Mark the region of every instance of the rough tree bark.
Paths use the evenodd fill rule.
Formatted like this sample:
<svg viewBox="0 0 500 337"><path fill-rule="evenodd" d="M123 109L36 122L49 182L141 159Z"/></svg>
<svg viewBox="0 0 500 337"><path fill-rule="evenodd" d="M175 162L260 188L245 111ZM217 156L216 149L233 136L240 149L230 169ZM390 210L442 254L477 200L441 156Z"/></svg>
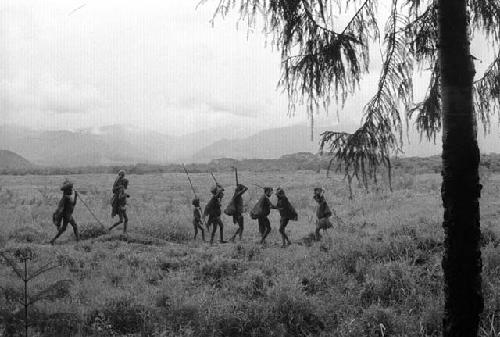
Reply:
<svg viewBox="0 0 500 337"><path fill-rule="evenodd" d="M473 112L472 84L474 73L474 68L470 54L466 0L439 0L439 46L443 123L443 150L442 155L443 171L442 196L444 211L445 250L442 262L445 282L444 294L445 300L443 323L443 337L477 336L480 314L483 309L483 300L481 288L481 269L479 200L481 187L479 180L478 169L480 157L476 134L475 118Z"/></svg>

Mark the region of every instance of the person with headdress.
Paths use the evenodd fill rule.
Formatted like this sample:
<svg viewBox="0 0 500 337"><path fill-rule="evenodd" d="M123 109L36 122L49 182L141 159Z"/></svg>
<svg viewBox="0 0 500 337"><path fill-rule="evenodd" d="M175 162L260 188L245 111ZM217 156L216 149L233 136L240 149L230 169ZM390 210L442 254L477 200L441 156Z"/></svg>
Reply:
<svg viewBox="0 0 500 337"><path fill-rule="evenodd" d="M208 215L207 228L211 225L213 226L212 231L210 243L213 244L214 239L217 228L219 226L220 243L226 243L223 238L223 224L221 218L221 201L223 197L223 193L224 189L221 185L217 184L211 189L212 197L205 207L204 213L204 217Z"/></svg>
<svg viewBox="0 0 500 337"><path fill-rule="evenodd" d="M244 228L244 218L242 214L243 212L243 200L242 196L248 189L247 187L239 183L235 189L234 194L230 202L224 211L224 213L228 215L233 217L233 223L238 225L238 228L231 239L234 243L235 238L239 235L240 242L242 239L242 235Z"/></svg>
<svg viewBox="0 0 500 337"><path fill-rule="evenodd" d="M113 217L117 215L118 214L119 206L119 195L122 193L124 184L128 185L128 181L125 177L125 172L124 170L120 170L113 184L112 190L113 196L111 202L112 208L112 212L111 216Z"/></svg>
<svg viewBox="0 0 500 337"><path fill-rule="evenodd" d="M333 227L329 219L332 213L328 205L324 196L324 190L321 188L314 188L314 194L313 199L317 202L316 215L317 217L315 234L318 241L321 239L320 230L327 231L327 229Z"/></svg>
<svg viewBox="0 0 500 337"><path fill-rule="evenodd" d="M279 232L282 237L282 247L285 247L292 244L288 237L285 231L287 225L290 220L297 221L298 216L294 208L289 201L285 194L285 191L281 188L277 188L276 194L277 198L277 202L276 207L280 214L280 223Z"/></svg>
<svg viewBox="0 0 500 337"><path fill-rule="evenodd" d="M119 215L119 221L113 224L109 229L110 231L117 226L123 223L123 233L126 234L128 222L128 218L126 210L127 200L130 196L125 192L128 187L128 179L125 178L125 172L122 170L120 170L116 179L113 185L112 211L112 217Z"/></svg>
<svg viewBox="0 0 500 337"><path fill-rule="evenodd" d="M250 216L251 214L252 219L258 219L259 231L261 235L261 239L260 243L264 244L267 237L271 230L270 222L268 217L270 213L271 208L277 208L270 202L270 197L274 189L270 187L263 187L264 193L256 204L252 210Z"/></svg>
<svg viewBox="0 0 500 337"><path fill-rule="evenodd" d="M74 199L71 198L73 191L73 183L68 180L65 180L62 185L60 189L63 193L62 197L58 204L57 208L53 215L53 221L58 231L56 235L50 242L50 244L54 245L55 241L67 228L68 223L72 226L73 230L75 236L77 241L79 241L79 236L77 224L73 217L73 212L77 202L78 194L76 190L74 193Z"/></svg>
<svg viewBox="0 0 500 337"><path fill-rule="evenodd" d="M202 240L205 241L205 238L204 229L202 226L202 211L200 206L200 202L199 198L195 197L192 201L192 205L194 206L193 213L193 223L195 232L194 237L195 240L196 238L199 230L201 230Z"/></svg>

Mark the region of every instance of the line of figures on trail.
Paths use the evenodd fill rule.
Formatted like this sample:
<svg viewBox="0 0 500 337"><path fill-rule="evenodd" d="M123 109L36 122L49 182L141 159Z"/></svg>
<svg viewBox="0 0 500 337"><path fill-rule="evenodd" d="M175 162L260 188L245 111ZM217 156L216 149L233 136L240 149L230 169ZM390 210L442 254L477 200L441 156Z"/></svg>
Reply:
<svg viewBox="0 0 500 337"><path fill-rule="evenodd" d="M271 229L269 217L272 208L278 210L280 215L279 230L282 240L282 247L290 246L291 242L285 231L289 221L298 221L298 215L295 209L288 199L283 188L277 188L275 193L277 198L275 206L270 199L273 192L273 187L263 187L263 194L250 212L250 217L258 222L259 230L261 237L260 243L264 244ZM202 240L205 241L205 228L211 232L210 244L213 244L217 229L219 227L219 243L227 243L224 239L224 227L221 218L221 202L224 195L224 189L217 181L210 191L212 195L203 211L197 196L192 200L193 214L194 238L201 232ZM79 238L78 227L73 217L73 213L78 197L78 191L74 190L73 183L66 179L61 186L63 195L53 215L53 221L57 229L57 235L49 242L53 245L55 241L67 228L68 223L72 226L77 242ZM127 193L128 181L125 177L125 172L120 170L112 188L113 196L111 200L112 218L118 216L119 220L110 227L109 231L123 223L123 233L127 233L128 218L127 213L127 198L131 197ZM249 189L245 186L238 183L228 205L224 210L225 214L232 217L233 223L239 227L230 240L234 242L237 237L242 240L244 225L244 208L242 195ZM315 237L318 241L321 237L320 231L332 227L330 220L332 213L324 196L324 190L318 187L313 189L313 199L317 202L316 213L316 222Z"/></svg>

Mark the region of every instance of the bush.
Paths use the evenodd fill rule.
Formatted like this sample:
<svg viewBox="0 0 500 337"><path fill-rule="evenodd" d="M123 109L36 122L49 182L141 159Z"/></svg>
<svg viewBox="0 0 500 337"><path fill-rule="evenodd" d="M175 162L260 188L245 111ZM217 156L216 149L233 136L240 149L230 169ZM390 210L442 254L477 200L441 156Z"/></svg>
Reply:
<svg viewBox="0 0 500 337"><path fill-rule="evenodd" d="M142 233L154 238L161 239L167 241L179 243L184 243L191 240L191 227L182 222L178 219L176 219L171 216L168 223L164 223L156 222L152 223L146 227L137 229Z"/></svg>
<svg viewBox="0 0 500 337"><path fill-rule="evenodd" d="M91 239L99 237L108 233L108 231L103 225L95 223L89 223L84 227L80 228L79 231L80 239L83 240Z"/></svg>
<svg viewBox="0 0 500 337"><path fill-rule="evenodd" d="M408 275L408 271L402 265L394 263L383 265L375 265L369 274L360 294L360 299L361 303L364 307L368 307L372 304L379 303L384 306L397 305L403 304L411 300L415 287L412 280L412 276Z"/></svg>
<svg viewBox="0 0 500 337"><path fill-rule="evenodd" d="M153 332L153 326L154 320L150 319L154 314L149 308L132 302L131 298L123 297L125 298L120 298L108 300L103 308L95 310L91 313L87 324L90 330L89 333L95 333L107 327L113 331L125 334L141 333L149 335Z"/></svg>
<svg viewBox="0 0 500 337"><path fill-rule="evenodd" d="M423 333L427 336L441 336L442 324L443 312L439 308L442 306L437 306L433 306L428 308L424 312L422 316L422 322L421 322Z"/></svg>
<svg viewBox="0 0 500 337"><path fill-rule="evenodd" d="M47 233L38 228L29 227L25 226L27 227L22 227L13 231L9 233L8 239L19 242L34 243L46 243L49 239ZM55 231L55 226L54 229Z"/></svg>
<svg viewBox="0 0 500 337"><path fill-rule="evenodd" d="M280 293L275 301L273 309L273 315L275 320L283 325L286 331L286 336L312 336L319 335L324 330L325 326L322 320L315 312L313 305L306 299L299 297L294 297L287 293Z"/></svg>
<svg viewBox="0 0 500 337"><path fill-rule="evenodd" d="M191 326L195 330L199 329L199 310L198 306L191 304L181 304L181 305L168 311L166 317L166 324L173 332L177 332Z"/></svg>
<svg viewBox="0 0 500 337"><path fill-rule="evenodd" d="M80 317L75 313L54 313L47 316L40 325L41 337L62 337L73 336L77 335L79 331L78 326L82 323Z"/></svg>
<svg viewBox="0 0 500 337"><path fill-rule="evenodd" d="M224 279L231 276L235 276L238 272L242 271L240 264L238 260L217 258L216 259L203 263L199 268L197 272L197 277L209 282L214 285L220 287Z"/></svg>
<svg viewBox="0 0 500 337"><path fill-rule="evenodd" d="M489 246L484 247L482 251L483 271L484 274L489 276L496 277L500 277L500 251L491 245L487 245Z"/></svg>
<svg viewBox="0 0 500 337"><path fill-rule="evenodd" d="M260 297L265 295L266 287L271 283L266 278L265 274L260 270L249 270L245 275L245 279L247 280L244 285L244 291L248 297Z"/></svg>

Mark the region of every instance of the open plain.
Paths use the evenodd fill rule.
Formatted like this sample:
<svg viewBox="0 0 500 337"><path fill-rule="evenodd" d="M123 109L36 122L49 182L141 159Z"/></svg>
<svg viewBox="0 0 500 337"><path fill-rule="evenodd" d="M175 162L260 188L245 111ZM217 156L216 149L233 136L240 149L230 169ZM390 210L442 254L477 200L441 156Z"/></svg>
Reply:
<svg viewBox="0 0 500 337"><path fill-rule="evenodd" d="M287 232L293 244L282 249L278 229L279 215L273 210L271 218L272 231L265 246L260 245L257 222L245 214L245 229L242 242L211 245L193 237L191 200L193 196L184 174L159 174L129 175L129 234L123 235L119 226L109 234L111 189L115 176L106 174L85 174L71 176L0 176L0 243L3 249L13 250L28 246L36 255L29 263L30 269L51 262L58 266L30 283L29 294L34 294L58 280L68 280L67 285L29 308L30 336L437 336L441 334L442 282L441 258L443 237L439 174L395 173L392 193L384 180L368 192L355 185L355 200L349 200L346 185L341 176L332 177L307 171L292 172L240 172L240 181L250 188L243 198L250 210L262 192L254 185L282 187L300 215L298 221L288 223ZM480 336L497 336L500 331L500 296L499 203L500 175L482 173L481 218L485 308L482 318ZM23 307L18 303L23 285L10 267L4 263L0 265L1 292L0 297L0 336L15 336L23 331ZM60 197L59 185L67 177L71 179L81 194L74 214L83 238L77 244L70 227L52 247L47 243L57 232L50 219ZM333 219L334 227L318 242L311 239L315 224L312 189L317 186L324 186L329 204L343 221ZM209 174L192 174L192 181L203 205L209 200L209 188L213 183ZM225 188L224 208L234 191L234 177L231 173L216 173L216 177ZM231 218L223 215L225 239L229 239L236 229ZM82 202L86 203L102 224L95 220Z"/></svg>

